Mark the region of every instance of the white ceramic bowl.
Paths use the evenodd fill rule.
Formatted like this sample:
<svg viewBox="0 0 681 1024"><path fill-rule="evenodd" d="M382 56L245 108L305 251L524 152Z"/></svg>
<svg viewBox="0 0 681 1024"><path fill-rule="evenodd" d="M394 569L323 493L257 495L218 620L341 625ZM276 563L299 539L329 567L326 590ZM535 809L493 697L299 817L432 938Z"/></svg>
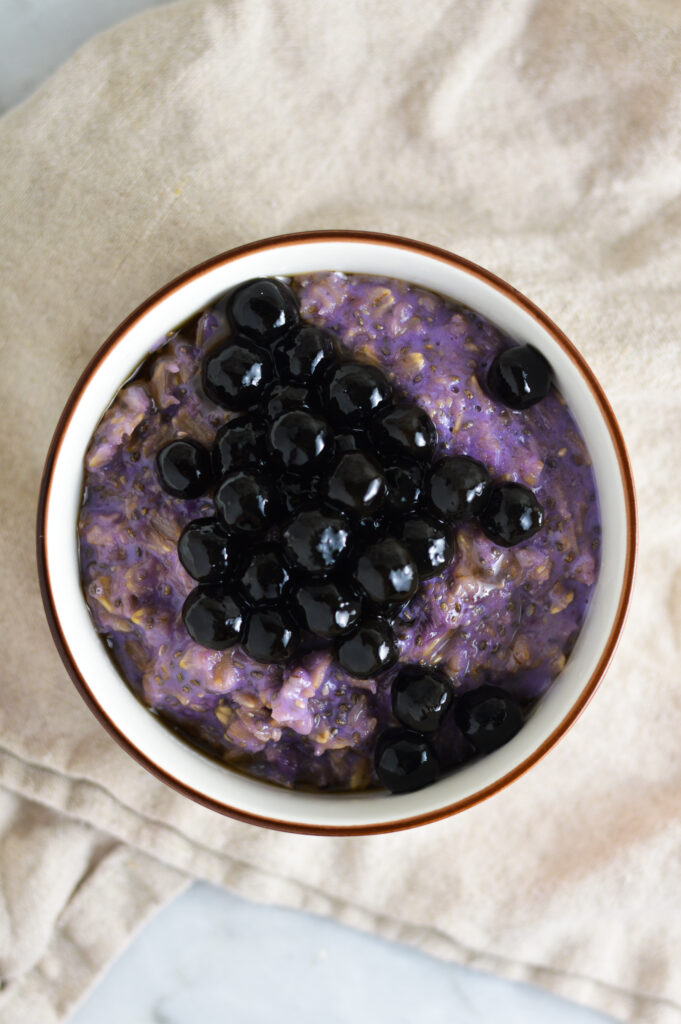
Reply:
<svg viewBox="0 0 681 1024"><path fill-rule="evenodd" d="M59 422L46 463L38 516L38 560L45 607L57 647L78 689L95 714L122 746L151 772L181 792L218 811L254 823L294 831L322 834L364 834L408 827L463 810L505 786L534 764L567 730L593 694L615 649L631 592L636 547L636 515L632 477L622 437L609 404L584 359L548 317L517 291L480 267L447 252L403 238L357 232L316 232L269 239L235 249L192 269L160 290L128 317L99 350L76 385ZM429 788L402 796L373 791L354 794L330 794L289 791L231 772L176 738L139 703L118 674L92 624L80 586L75 526L81 497L83 458L92 432L117 389L165 333L238 283L256 276L290 275L319 270L336 270L392 276L420 285L470 306L495 323L504 332L543 351L552 365L557 383L582 432L593 461L602 514L602 566L587 617L568 663L522 730L503 748L446 776Z"/></svg>

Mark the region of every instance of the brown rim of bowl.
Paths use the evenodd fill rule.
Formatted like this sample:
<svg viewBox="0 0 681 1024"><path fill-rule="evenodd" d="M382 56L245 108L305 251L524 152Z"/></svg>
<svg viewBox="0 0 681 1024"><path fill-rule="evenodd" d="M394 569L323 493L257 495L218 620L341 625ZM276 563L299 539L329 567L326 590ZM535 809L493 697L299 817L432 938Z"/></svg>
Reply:
<svg viewBox="0 0 681 1024"><path fill-rule="evenodd" d="M123 749L154 776L182 794L215 811L246 823L294 833L330 836L372 835L397 831L440 820L471 807L503 789L522 775L545 755L575 722L594 694L612 658L622 631L632 591L637 545L637 512L632 472L619 424L601 387L581 354L550 318L521 293L494 274L464 258L434 246L399 236L363 231L330 230L301 232L267 238L237 247L211 258L178 276L147 299L117 327L92 358L78 380L62 412L50 445L41 481L37 517L37 557L40 588L50 630L60 656L79 693L96 717ZM283 821L241 811L204 795L168 773L132 744L101 708L78 670L60 626L54 605L49 577L45 536L45 519L54 466L60 450L63 435L79 398L102 359L136 320L169 294L217 265L231 262L248 253L310 242L328 241L363 242L413 251L452 265L480 279L513 300L545 328L577 366L595 398L607 426L617 457L625 500L627 521L626 557L621 592L613 625L595 669L572 708L546 740L528 757L500 779L466 798L431 812L385 823L354 826L319 826Z"/></svg>

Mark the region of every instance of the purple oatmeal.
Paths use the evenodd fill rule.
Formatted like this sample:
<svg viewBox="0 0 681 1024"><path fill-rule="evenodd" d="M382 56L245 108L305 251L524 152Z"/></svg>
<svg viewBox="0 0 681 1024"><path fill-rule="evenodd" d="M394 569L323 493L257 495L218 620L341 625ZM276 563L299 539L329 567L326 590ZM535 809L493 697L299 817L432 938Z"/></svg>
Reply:
<svg viewBox="0 0 681 1024"><path fill-rule="evenodd" d="M571 414L555 389L533 407L516 412L492 397L483 385L494 357L515 344L477 313L402 281L338 273L316 273L292 279L304 321L334 331L356 360L381 367L398 394L427 411L437 431L436 456L467 456L484 464L494 479L529 487L543 507L543 529L515 547L504 547L489 539L474 520L455 522L453 559L441 574L425 580L394 622L400 663L371 679L358 679L342 669L329 647L307 649L282 665L256 662L239 644L218 652L192 641L182 619L182 606L195 584L178 559L177 540L190 520L216 515L212 493L179 501L161 488L155 463L159 450L178 438L190 438L211 447L218 429L235 416L206 398L201 382L204 357L230 335L223 300L168 336L117 394L94 433L86 454L83 497L78 526L81 577L94 623L120 673L138 698L181 736L233 768L285 786L336 790L363 789L377 784L373 758L377 737L394 725L391 685L404 662L438 666L450 678L454 697L490 684L502 687L528 713L563 668L582 626L599 567L600 527L597 496L588 453ZM473 756L475 751L450 714L431 739L441 766L448 771Z"/></svg>

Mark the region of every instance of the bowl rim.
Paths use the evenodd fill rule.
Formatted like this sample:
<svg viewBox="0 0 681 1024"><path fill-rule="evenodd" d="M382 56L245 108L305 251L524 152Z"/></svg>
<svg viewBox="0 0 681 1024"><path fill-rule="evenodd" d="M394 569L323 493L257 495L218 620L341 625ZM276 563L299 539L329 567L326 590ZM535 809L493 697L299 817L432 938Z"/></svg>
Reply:
<svg viewBox="0 0 681 1024"><path fill-rule="evenodd" d="M608 667L621 636L631 598L637 551L637 509L632 470L619 423L603 390L583 356L554 322L526 296L492 272L465 258L441 248L403 236L368 231L336 229L305 231L273 236L240 245L212 257L181 273L146 299L118 325L91 358L68 397L52 437L41 478L37 514L36 542L38 576L42 600L51 635L62 661L76 689L98 721L129 755L158 779L203 806L241 822L293 833L327 836L373 835L398 831L438 821L472 807L507 787L542 759L568 731L590 702ZM592 673L566 715L542 744L502 777L465 798L423 814L374 824L334 826L293 822L244 811L207 796L160 767L128 739L121 727L105 713L78 669L59 623L50 582L46 541L46 517L55 464L59 456L62 440L76 405L100 363L134 322L185 284L217 266L235 261L246 254L305 243L326 242L366 243L411 251L449 264L477 278L515 302L542 326L578 367L599 408L617 458L625 506L627 532L624 569L617 608L608 637Z"/></svg>

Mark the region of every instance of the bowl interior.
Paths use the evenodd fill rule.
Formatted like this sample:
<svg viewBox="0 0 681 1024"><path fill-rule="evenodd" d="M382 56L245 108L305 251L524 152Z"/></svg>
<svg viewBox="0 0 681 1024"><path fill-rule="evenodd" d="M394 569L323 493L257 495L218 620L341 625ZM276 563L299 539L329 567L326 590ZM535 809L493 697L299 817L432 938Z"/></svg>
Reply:
<svg viewBox="0 0 681 1024"><path fill-rule="evenodd" d="M269 243L212 261L183 279L133 317L105 349L75 401L58 445L46 496L44 552L54 618L75 669L104 716L156 770L210 802L243 815L306 830L381 829L416 818L429 818L478 800L484 792L517 775L557 738L591 693L613 648L630 584L633 511L622 470L603 399L574 350L527 302L462 260L419 250L396 241L339 238L304 239ZM469 305L494 322L511 337L538 347L553 365L557 383L579 425L592 458L601 507L603 533L601 570L587 618L567 665L520 733L503 748L418 792L394 797L380 792L334 795L286 791L227 770L174 737L138 702L117 673L93 627L80 587L75 526L81 497L83 456L94 428L118 388L165 333L240 281L257 276L289 275L329 269L402 278Z"/></svg>

